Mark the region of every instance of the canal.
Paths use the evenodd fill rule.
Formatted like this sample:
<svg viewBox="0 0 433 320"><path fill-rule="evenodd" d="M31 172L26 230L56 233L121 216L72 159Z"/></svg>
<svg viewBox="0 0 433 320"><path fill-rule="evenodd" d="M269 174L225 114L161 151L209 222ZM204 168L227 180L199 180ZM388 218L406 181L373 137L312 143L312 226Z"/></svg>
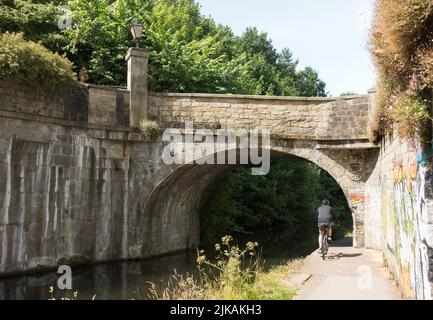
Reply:
<svg viewBox="0 0 433 320"><path fill-rule="evenodd" d="M94 298L98 300L113 300L148 299L149 282L155 283L158 288L165 288L170 277L175 271L179 274L197 274L196 255L195 251L170 256L137 261L107 263L90 266L72 268L72 290L62 290L56 289L58 275L56 271L37 273L14 277L0 278L0 300L25 299L47 300L53 297L57 299L65 298L73 298L73 293L78 292L77 299L88 300ZM256 235L252 238L259 240L265 269L281 264L288 260L305 256L311 253L315 247L313 243L301 245L293 243L289 244L284 242L276 234ZM210 249L205 251L209 257L213 256ZM52 285L54 293L48 292ZM239 242L244 244L244 239Z"/></svg>

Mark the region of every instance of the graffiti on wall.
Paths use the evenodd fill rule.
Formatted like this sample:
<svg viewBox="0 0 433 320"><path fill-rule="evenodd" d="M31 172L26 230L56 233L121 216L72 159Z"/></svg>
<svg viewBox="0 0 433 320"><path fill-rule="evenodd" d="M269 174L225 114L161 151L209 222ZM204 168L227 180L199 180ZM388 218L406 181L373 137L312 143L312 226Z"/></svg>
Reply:
<svg viewBox="0 0 433 320"><path fill-rule="evenodd" d="M419 299L425 299L431 296L428 274L429 267L428 260L428 248L425 242L425 234L423 234L423 223L424 219L427 214L425 202L425 165L429 162L421 161L423 157L418 151L418 154L413 154L411 160L408 164L396 163L394 168L393 187L393 193L382 193L382 225L386 243L387 251L387 260L396 275L405 295Z"/></svg>
<svg viewBox="0 0 433 320"><path fill-rule="evenodd" d="M363 204L365 201L365 196L360 194L354 194L349 196L349 202L352 204Z"/></svg>

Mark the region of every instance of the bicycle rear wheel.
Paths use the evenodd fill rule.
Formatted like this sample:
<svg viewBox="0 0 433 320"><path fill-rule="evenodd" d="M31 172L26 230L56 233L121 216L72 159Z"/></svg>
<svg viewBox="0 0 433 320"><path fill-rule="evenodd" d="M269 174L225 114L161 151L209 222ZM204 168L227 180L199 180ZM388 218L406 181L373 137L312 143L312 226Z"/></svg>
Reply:
<svg viewBox="0 0 433 320"><path fill-rule="evenodd" d="M325 234L324 238L323 236L322 245L322 258L324 261L327 254L328 250L327 235Z"/></svg>
<svg viewBox="0 0 433 320"><path fill-rule="evenodd" d="M321 245L321 251L322 259L325 260L325 256L327 255L328 249L328 244L327 240L328 236L327 227L326 225L321 225L320 228L321 232L323 232L323 235Z"/></svg>

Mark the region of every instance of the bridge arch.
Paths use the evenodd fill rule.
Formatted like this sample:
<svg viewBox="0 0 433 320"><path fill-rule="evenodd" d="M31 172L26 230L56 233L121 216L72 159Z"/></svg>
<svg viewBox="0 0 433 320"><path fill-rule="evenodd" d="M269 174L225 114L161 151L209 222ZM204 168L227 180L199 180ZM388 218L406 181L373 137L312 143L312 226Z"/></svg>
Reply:
<svg viewBox="0 0 433 320"><path fill-rule="evenodd" d="M196 247L199 241L200 229L199 214L204 204L220 180L234 170L242 165L238 164L234 165L189 164L185 165L170 166L170 170L165 170L166 174L160 178L151 192L144 205L144 213L148 220L146 226L151 230L147 230L142 249L146 255L157 255L170 252ZM367 169L364 151L349 149L334 149L322 148L318 141L286 140L271 139L271 157L282 156L290 156L300 158L313 163L329 173L339 185L344 193L351 209L354 225L354 245L358 247L363 246L364 200L364 182L369 174Z"/></svg>

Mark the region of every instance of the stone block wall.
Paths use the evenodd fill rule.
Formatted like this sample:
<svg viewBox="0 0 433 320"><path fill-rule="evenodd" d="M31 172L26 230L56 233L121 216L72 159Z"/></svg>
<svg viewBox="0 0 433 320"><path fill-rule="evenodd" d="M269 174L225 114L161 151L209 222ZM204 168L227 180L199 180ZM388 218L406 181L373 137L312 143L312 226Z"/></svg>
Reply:
<svg viewBox="0 0 433 320"><path fill-rule="evenodd" d="M0 81L0 110L4 110L8 111L17 112L24 114L44 116L52 118L73 121L87 122L88 118L88 91L85 85L79 84L72 86L64 86L53 92L38 91L34 89L12 82Z"/></svg>
<svg viewBox="0 0 433 320"><path fill-rule="evenodd" d="M103 260L118 259L125 256L122 223L124 208L123 203L125 180L125 163L122 158L108 157L107 150L98 139L92 138L83 130L19 120L2 118L0 122L1 139L0 144L0 211L0 273L10 273L49 267L62 263L84 263Z"/></svg>
<svg viewBox="0 0 433 320"><path fill-rule="evenodd" d="M185 121L193 121L197 127L204 127L217 128L224 126L228 128L239 129L262 128L271 130L271 134L280 138L312 140L367 139L368 103L368 95L337 98L309 98L287 97L248 96L230 95L200 94L163 94L149 93L149 118L158 120L165 127L183 126Z"/></svg>
<svg viewBox="0 0 433 320"><path fill-rule="evenodd" d="M129 92L126 90L100 86L88 86L89 102L89 109L88 123L107 125L115 127L129 127Z"/></svg>
<svg viewBox="0 0 433 320"><path fill-rule="evenodd" d="M433 267L433 258L432 254L433 242L433 209L431 204L433 195L432 190L433 183L432 170L431 146L421 146L415 142L401 139L396 135L390 135L383 138L378 160L372 173L366 183L365 220L365 241L366 247L382 250L388 267L393 274L403 293L407 298L432 299Z"/></svg>
<svg viewBox="0 0 433 320"><path fill-rule="evenodd" d="M179 127L184 125L185 121L193 121L197 127L216 128L223 126L235 129L263 128L270 130L272 135L279 138L311 140L361 140L367 138L367 131L369 100L368 95L337 98L310 98L196 94L166 94L150 93L148 99L148 117L159 122L164 127ZM0 87L0 110L4 110L65 120L114 127L129 127L130 115L130 93L124 88L79 84L62 88L52 93L40 92L12 82L1 82Z"/></svg>
<svg viewBox="0 0 433 320"><path fill-rule="evenodd" d="M27 115L0 110L0 276L11 274L52 268L60 264L83 264L107 261L143 258L186 250L194 247L198 240L198 225L188 206L181 202L176 206L176 210L159 214L145 208L151 192L174 170L162 162L162 143L147 143L141 135L128 129L118 130L104 129L58 119L54 125L49 118L28 119ZM190 185L192 195L195 185Z"/></svg>
<svg viewBox="0 0 433 320"><path fill-rule="evenodd" d="M60 87L55 92L43 92L12 82L6 82L0 82L0 110L16 112L33 116L40 116L70 121L115 127L129 127L129 93L126 89L106 86L99 86L80 84L69 86Z"/></svg>

